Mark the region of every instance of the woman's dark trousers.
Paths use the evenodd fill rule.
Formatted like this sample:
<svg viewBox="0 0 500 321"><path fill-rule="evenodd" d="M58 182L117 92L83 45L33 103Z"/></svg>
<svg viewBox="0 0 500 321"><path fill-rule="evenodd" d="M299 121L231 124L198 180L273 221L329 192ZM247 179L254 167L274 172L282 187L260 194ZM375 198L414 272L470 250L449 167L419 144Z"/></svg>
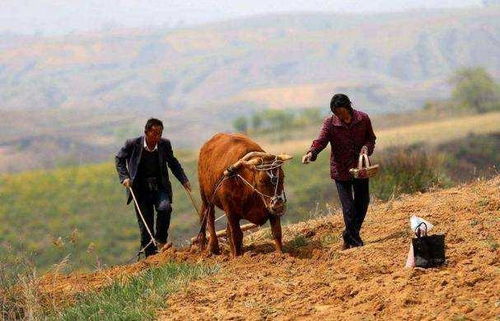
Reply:
<svg viewBox="0 0 500 321"><path fill-rule="evenodd" d="M156 241L162 243L166 243L168 236L168 232L172 209L170 201L167 192L163 190L149 191L141 187L138 191L136 196L144 218L148 226ZM151 238L141 218L137 208L135 208L141 236L141 249L144 249L145 256L149 256L156 253L157 249L151 241ZM154 209L156 209L156 229L154 229Z"/></svg>
<svg viewBox="0 0 500 321"><path fill-rule="evenodd" d="M360 230L368 209L368 205L370 201L369 192L369 179L355 179L348 181L341 181L335 180L342 208L345 225L345 229L343 233L343 239L345 244L351 247L364 245L360 235Z"/></svg>

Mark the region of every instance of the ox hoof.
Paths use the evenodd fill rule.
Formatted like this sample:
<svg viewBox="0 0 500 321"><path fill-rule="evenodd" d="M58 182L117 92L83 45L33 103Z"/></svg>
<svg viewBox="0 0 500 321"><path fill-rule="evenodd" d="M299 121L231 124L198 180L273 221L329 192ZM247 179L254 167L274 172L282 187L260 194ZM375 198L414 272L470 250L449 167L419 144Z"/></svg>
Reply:
<svg viewBox="0 0 500 321"><path fill-rule="evenodd" d="M249 257L253 257L257 256L257 253L252 251L248 251L246 252L242 255Z"/></svg>
<svg viewBox="0 0 500 321"><path fill-rule="evenodd" d="M220 248L218 247L209 247L209 253L216 255L220 255L221 253Z"/></svg>

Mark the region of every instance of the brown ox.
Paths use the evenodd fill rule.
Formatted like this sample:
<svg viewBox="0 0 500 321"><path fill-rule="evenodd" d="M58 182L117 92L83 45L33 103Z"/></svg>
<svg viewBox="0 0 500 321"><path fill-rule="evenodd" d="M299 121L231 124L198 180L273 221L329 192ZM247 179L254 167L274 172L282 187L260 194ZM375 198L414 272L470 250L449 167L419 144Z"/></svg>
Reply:
<svg viewBox="0 0 500 321"><path fill-rule="evenodd" d="M227 236L231 246L232 256L242 255L242 241L243 235L239 223L240 219L245 219L257 225L262 225L269 219L277 251L282 253L282 238L280 222L280 216L284 214L286 209L286 200L283 187L284 175L281 164L292 157L287 155L273 155L265 153L259 145L246 136L239 134L224 134L220 133L213 137L202 146L199 157L198 172L203 214L202 226L198 238L203 249L207 243L205 234L207 225L210 234L209 243L209 251L213 253L220 253L218 241L215 229L214 215L216 206L225 212L227 219Z"/></svg>

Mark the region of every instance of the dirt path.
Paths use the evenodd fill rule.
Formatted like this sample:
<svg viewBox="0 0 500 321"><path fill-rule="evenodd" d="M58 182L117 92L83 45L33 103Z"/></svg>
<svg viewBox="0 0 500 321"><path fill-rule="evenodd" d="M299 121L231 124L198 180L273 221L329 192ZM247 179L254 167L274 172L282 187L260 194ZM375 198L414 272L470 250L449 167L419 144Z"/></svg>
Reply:
<svg viewBox="0 0 500 321"><path fill-rule="evenodd" d="M500 221L500 177L486 182L478 182L468 186L408 197L398 201L377 205L370 208L363 232L366 246L340 252L341 215L336 215L287 227L285 231L286 254L278 255L274 251L268 231L264 230L245 238L246 252L244 256L229 261L225 255L212 259L222 265L221 272L211 277L193 282L183 291L167 298L168 309L160 312L159 320L272 320L434 320L490 320L500 317L499 251ZM436 224L434 232L446 234L448 264L440 269L403 269L411 237L408 220L414 213Z"/></svg>

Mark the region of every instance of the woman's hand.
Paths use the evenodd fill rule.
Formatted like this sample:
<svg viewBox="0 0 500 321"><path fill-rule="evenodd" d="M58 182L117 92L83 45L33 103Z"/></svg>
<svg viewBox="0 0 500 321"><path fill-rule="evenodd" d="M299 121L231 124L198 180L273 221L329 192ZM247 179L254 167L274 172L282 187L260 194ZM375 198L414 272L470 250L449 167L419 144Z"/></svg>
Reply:
<svg viewBox="0 0 500 321"><path fill-rule="evenodd" d="M368 148L367 146L363 146L361 149L360 154L368 155Z"/></svg>
<svg viewBox="0 0 500 321"><path fill-rule="evenodd" d="M313 153L309 152L303 156L302 159L302 163L305 164L309 164L307 163L311 162L312 154Z"/></svg>

